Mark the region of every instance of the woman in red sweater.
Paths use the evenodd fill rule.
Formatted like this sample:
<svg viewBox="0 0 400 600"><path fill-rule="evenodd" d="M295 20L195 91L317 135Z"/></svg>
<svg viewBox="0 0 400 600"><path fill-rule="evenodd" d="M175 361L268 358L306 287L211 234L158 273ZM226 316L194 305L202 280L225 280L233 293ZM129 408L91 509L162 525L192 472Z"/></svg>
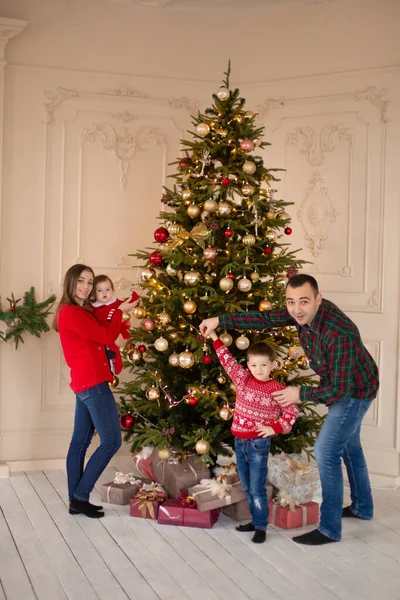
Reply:
<svg viewBox="0 0 400 600"><path fill-rule="evenodd" d="M91 518L98 518L104 516L103 508L89 503L89 496L98 478L121 445L121 435L118 412L114 398L108 383L114 381L105 352L106 346L112 344L119 335L123 312L129 312L136 303L127 301L121 304L106 327L101 326L92 314L89 299L93 288L94 274L91 268L80 263L71 267L67 272L64 279L63 293L55 315L54 325L59 334L64 356L71 373L71 387L76 395L76 407L73 433L67 457L67 468L69 499L69 513L74 514L82 513ZM99 433L100 444L84 468L85 455L95 430Z"/></svg>

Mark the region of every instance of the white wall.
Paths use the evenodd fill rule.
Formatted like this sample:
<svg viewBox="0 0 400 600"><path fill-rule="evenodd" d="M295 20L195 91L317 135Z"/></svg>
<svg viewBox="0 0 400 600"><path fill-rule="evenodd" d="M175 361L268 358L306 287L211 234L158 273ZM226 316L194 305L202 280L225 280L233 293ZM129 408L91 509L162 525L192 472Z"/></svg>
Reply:
<svg viewBox="0 0 400 600"><path fill-rule="evenodd" d="M170 169L167 165L179 154L179 140L190 126L190 115L208 106L231 57L233 85L239 85L249 109L257 110L272 146L265 155L268 165L287 168L279 188L284 198L293 202L293 246L303 248L302 257L311 261L324 294L340 305L358 324L366 344L381 368L382 388L363 430L370 468L377 481L389 485L400 480L399 461L398 371L399 351L399 208L397 158L399 150L400 104L398 25L400 5L396 0L342 0L237 20L233 15L215 16L84 0L2 0L1 16L29 21L25 30L6 45L0 288L3 297L12 291L18 295L34 284L41 298L58 289L65 269L79 258L99 270L112 273L121 290L135 277L129 253L150 245L160 205L161 188ZM16 353L10 344L1 346L0 421L0 460L14 468L22 462L65 457L71 430L74 403L56 334L50 333L40 340L30 339ZM134 149L140 141L144 150Z"/></svg>

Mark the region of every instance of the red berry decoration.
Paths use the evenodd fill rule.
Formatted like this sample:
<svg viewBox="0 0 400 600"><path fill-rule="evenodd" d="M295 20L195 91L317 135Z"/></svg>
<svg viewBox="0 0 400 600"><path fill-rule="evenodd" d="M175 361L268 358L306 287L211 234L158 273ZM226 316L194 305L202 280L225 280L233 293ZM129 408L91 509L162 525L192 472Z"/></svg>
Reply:
<svg viewBox="0 0 400 600"><path fill-rule="evenodd" d="M187 399L187 403L191 406L195 406L198 402L198 399L196 397L192 396Z"/></svg>
<svg viewBox="0 0 400 600"><path fill-rule="evenodd" d="M225 276L231 279L232 280L236 279L235 278L235 277L234 273L230 272Z"/></svg>
<svg viewBox="0 0 400 600"><path fill-rule="evenodd" d="M212 358L210 354L205 354L202 359L202 361L203 363L208 365L209 364L212 362Z"/></svg>
<svg viewBox="0 0 400 600"><path fill-rule="evenodd" d="M169 238L169 233L167 229L163 227L159 227L154 233L154 238L157 242L161 243L165 243Z"/></svg>
<svg viewBox="0 0 400 600"><path fill-rule="evenodd" d="M15 305L11 305L10 307L10 311L14 312L16 309Z"/></svg>
<svg viewBox="0 0 400 600"><path fill-rule="evenodd" d="M120 416L120 426L122 430L128 431L132 429L134 425L136 420L135 419L131 414L127 413Z"/></svg>
<svg viewBox="0 0 400 600"><path fill-rule="evenodd" d="M233 233L233 230L229 228L228 228L224 231L224 235L227 239L228 238L232 237Z"/></svg>
<svg viewBox="0 0 400 600"><path fill-rule="evenodd" d="M146 351L146 346L144 344L141 344L138 346L138 350L142 353Z"/></svg>
<svg viewBox="0 0 400 600"><path fill-rule="evenodd" d="M223 177L221 180L221 184L225 186L229 186L230 183L230 179L227 177Z"/></svg>
<svg viewBox="0 0 400 600"><path fill-rule="evenodd" d="M156 250L151 253L149 257L149 261L152 266L158 267L163 265L164 263L163 257L162 257L160 253Z"/></svg>
<svg viewBox="0 0 400 600"><path fill-rule="evenodd" d="M284 231L284 232L286 235L290 235L292 232L292 228L288 227L286 227Z"/></svg>
<svg viewBox="0 0 400 600"><path fill-rule="evenodd" d="M263 249L265 255L270 255L272 252L272 248L269 246L264 247L264 251Z"/></svg>

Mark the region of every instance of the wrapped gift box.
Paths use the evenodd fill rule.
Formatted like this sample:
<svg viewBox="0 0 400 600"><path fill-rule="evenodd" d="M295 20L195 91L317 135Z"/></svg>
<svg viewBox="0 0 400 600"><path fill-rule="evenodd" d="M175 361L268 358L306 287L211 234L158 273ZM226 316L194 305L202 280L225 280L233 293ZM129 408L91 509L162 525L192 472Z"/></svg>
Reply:
<svg viewBox="0 0 400 600"><path fill-rule="evenodd" d="M222 513L237 521L243 521L241 520L251 521L252 517L249 507L247 499L244 499L232 505L222 507Z"/></svg>
<svg viewBox="0 0 400 600"><path fill-rule="evenodd" d="M153 462L154 446L144 446L140 452L137 452L132 455L133 468L136 475L148 481L157 481L153 471Z"/></svg>
<svg viewBox="0 0 400 600"><path fill-rule="evenodd" d="M171 461L162 461L158 456L157 452L153 452L153 469L156 479L167 492L169 497L174 498L179 498L181 489L187 491L189 487L194 485L202 479L210 478L210 470L202 462L197 455L189 455L185 460L179 461L177 458Z"/></svg>
<svg viewBox="0 0 400 600"><path fill-rule="evenodd" d="M200 484L189 488L188 492L196 501L199 511L203 512L237 503L247 498L240 482L231 485L229 484L221 483L215 480L202 480Z"/></svg>
<svg viewBox="0 0 400 600"><path fill-rule="evenodd" d="M165 491L161 487L154 483L145 485L135 497L130 499L130 516L144 518L157 519L160 504L165 501L166 495Z"/></svg>
<svg viewBox="0 0 400 600"><path fill-rule="evenodd" d="M269 456L268 467L268 479L278 490L283 491L285 495L295 499L299 504L304 504L321 495L321 487L318 466L314 463L306 461L298 454L281 455Z"/></svg>
<svg viewBox="0 0 400 600"><path fill-rule="evenodd" d="M159 507L158 518L158 523L163 524L194 527L201 528L212 528L217 521L218 520L219 510L213 510L205 512L200 512L197 508L182 506L180 500L176 499L168 499Z"/></svg>
<svg viewBox="0 0 400 600"><path fill-rule="evenodd" d="M129 504L130 499L137 494L142 484L142 481L135 479L132 474L125 474L117 472L115 480L102 485L100 490L101 500L103 502L121 505Z"/></svg>
<svg viewBox="0 0 400 600"><path fill-rule="evenodd" d="M319 507L318 503L310 502L296 506L291 511L290 506L283 506L273 501L269 501L269 515L268 522L278 527L285 529L291 529L304 526L311 524L318 523L319 519Z"/></svg>

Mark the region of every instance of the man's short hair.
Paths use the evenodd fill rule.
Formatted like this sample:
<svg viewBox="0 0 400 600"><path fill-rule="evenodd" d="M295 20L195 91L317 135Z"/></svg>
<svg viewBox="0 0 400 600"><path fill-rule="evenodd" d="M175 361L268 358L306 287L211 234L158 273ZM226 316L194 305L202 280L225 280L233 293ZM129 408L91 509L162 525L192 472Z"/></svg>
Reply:
<svg viewBox="0 0 400 600"><path fill-rule="evenodd" d="M249 361L251 356L266 356L271 362L275 360L275 354L272 348L265 342L256 342L251 344L247 351L247 360Z"/></svg>
<svg viewBox="0 0 400 600"><path fill-rule="evenodd" d="M297 274L290 278L286 285L286 289L290 287L291 288L297 288L302 286L308 282L310 284L314 292L315 296L319 293L318 283L314 277L310 275L306 274Z"/></svg>

